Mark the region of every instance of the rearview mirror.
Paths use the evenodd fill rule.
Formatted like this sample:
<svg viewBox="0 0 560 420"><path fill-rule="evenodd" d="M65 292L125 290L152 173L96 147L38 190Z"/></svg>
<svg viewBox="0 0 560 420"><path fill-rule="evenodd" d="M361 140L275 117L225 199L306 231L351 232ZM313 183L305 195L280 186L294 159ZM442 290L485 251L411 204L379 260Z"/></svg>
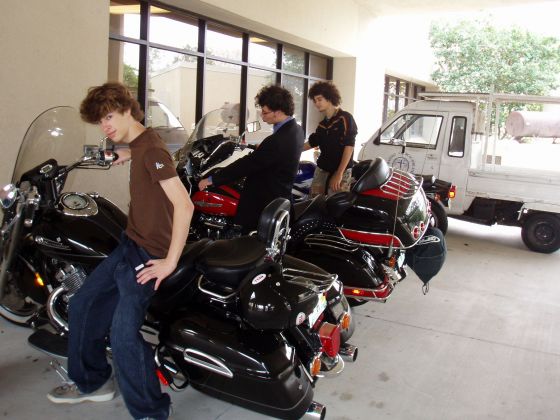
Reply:
<svg viewBox="0 0 560 420"><path fill-rule="evenodd" d="M15 202L17 198L17 187L13 184L6 184L0 191L0 202L3 208L7 209L11 207Z"/></svg>

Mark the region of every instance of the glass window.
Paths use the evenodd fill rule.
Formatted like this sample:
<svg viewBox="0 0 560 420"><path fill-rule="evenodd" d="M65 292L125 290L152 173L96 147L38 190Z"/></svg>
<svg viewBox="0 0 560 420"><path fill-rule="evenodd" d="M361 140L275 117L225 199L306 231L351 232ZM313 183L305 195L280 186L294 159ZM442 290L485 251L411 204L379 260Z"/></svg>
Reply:
<svg viewBox="0 0 560 420"><path fill-rule="evenodd" d="M258 37L252 36L249 42L249 63L252 64L274 68L276 68L277 60L277 44L271 41L266 40Z"/></svg>
<svg viewBox="0 0 560 420"><path fill-rule="evenodd" d="M272 125L263 122L260 112L255 105L255 97L260 89L265 85L274 84L276 79L276 73L271 71L267 71L250 68L248 70L247 101L247 107L248 109L247 122L259 121L261 129L252 133L247 133L246 137L246 141L251 144L256 144L272 133Z"/></svg>
<svg viewBox="0 0 560 420"><path fill-rule="evenodd" d="M303 118L303 101L305 100L304 83L304 78L299 77L284 75L282 79L282 85L288 90L292 93L294 101L295 107L295 111L294 116L299 124L302 124Z"/></svg>
<svg viewBox="0 0 560 420"><path fill-rule="evenodd" d="M148 107L146 111L145 124L155 129L168 146L172 153L184 144L195 122L196 86L196 63L192 56L151 48L149 52L148 101Z"/></svg>
<svg viewBox="0 0 560 420"><path fill-rule="evenodd" d="M118 1L110 1L110 20L109 24L110 28L110 33L124 36L132 38L140 38L140 6L138 1L116 0Z"/></svg>
<svg viewBox="0 0 560 420"><path fill-rule="evenodd" d="M131 91L137 95L138 89L139 57L139 46L135 44L111 40L109 41L108 66L108 71L107 80L120 82L126 85Z"/></svg>
<svg viewBox="0 0 560 420"><path fill-rule="evenodd" d="M226 58L232 60L242 61L242 34L237 31L213 24L208 24L208 28L206 34L206 46L207 54L212 56Z"/></svg>
<svg viewBox="0 0 560 420"><path fill-rule="evenodd" d="M192 16L181 15L151 5L150 10L149 35L150 42L156 43L195 52L198 50L198 20Z"/></svg>
<svg viewBox="0 0 560 420"><path fill-rule="evenodd" d="M287 71L304 74L305 72L305 54L303 51L288 47L285 47L283 51L282 64L282 68Z"/></svg>
<svg viewBox="0 0 560 420"><path fill-rule="evenodd" d="M205 82L206 86L204 98L204 111L205 113L222 107L228 105L232 106L240 103L241 70L241 66L212 60L207 60L205 78Z"/></svg>
<svg viewBox="0 0 560 420"><path fill-rule="evenodd" d="M451 135L448 152L449 156L454 157L460 157L460 158L464 156L465 143L466 135L466 117L454 117L452 121Z"/></svg>
<svg viewBox="0 0 560 420"><path fill-rule="evenodd" d="M402 146L405 141L407 146L413 147L435 149L443 120L443 116L406 114L400 117L395 121L381 133L381 143Z"/></svg>
<svg viewBox="0 0 560 420"><path fill-rule="evenodd" d="M317 56L310 53L310 72L309 72L311 76L326 79L327 75L328 63L326 58Z"/></svg>

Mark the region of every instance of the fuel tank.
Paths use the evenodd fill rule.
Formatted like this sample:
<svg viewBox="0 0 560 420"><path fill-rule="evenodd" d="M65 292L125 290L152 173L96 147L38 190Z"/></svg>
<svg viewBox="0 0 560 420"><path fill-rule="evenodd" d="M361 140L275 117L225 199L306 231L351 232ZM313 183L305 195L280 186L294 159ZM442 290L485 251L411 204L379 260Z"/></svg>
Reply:
<svg viewBox="0 0 560 420"><path fill-rule="evenodd" d="M302 417L313 400L313 387L294 349L278 332L261 332L251 329L243 328L236 322L220 318L207 311L198 311L193 308L170 326L168 336L160 338L168 349L175 362L188 377L192 386L200 391L230 402L270 416L290 419Z"/></svg>
<svg viewBox="0 0 560 420"><path fill-rule="evenodd" d="M195 209L203 213L220 216L235 216L237 210L237 206L240 195L236 190L228 186L224 185L219 187L211 186L206 190L202 191L197 191L192 197L192 199Z"/></svg>
<svg viewBox="0 0 560 420"><path fill-rule="evenodd" d="M126 226L126 216L112 203L104 198L75 193L67 193L61 197L66 199L65 204L61 201L56 208L47 210L33 229L33 241L41 252L50 257L87 264L97 264L111 252L120 243L120 236Z"/></svg>

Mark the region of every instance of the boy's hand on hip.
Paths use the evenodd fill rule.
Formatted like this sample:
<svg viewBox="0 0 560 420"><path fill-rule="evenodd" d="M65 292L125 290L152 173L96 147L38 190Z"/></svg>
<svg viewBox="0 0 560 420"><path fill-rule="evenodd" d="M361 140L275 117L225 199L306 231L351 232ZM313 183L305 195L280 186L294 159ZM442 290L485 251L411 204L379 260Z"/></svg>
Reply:
<svg viewBox="0 0 560 420"><path fill-rule="evenodd" d="M163 280L169 276L174 271L176 267L176 263L173 262L166 259L154 259L148 261L145 268L140 271L137 275L137 282L140 284L144 284L152 280L155 280L155 284L154 289L157 290Z"/></svg>

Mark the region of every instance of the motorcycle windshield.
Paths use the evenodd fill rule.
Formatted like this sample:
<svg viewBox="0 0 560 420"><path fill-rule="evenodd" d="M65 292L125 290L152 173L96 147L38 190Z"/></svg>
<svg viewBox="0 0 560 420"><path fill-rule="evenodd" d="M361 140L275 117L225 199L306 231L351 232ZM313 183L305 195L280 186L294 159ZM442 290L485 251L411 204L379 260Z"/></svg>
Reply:
<svg viewBox="0 0 560 420"><path fill-rule="evenodd" d="M220 135L227 137L231 135L235 136L239 136L239 116L238 107L225 107L211 111L204 115L202 119L197 124L181 150L181 156L186 157L192 148L193 144L199 140L207 139L210 141L213 136Z"/></svg>
<svg viewBox="0 0 560 420"><path fill-rule="evenodd" d="M64 106L49 109L38 116L30 125L20 146L12 178L12 183L18 182L23 174L27 171L50 159L55 159L59 165L71 164L79 158L82 154L85 137L85 128L78 111L73 108Z"/></svg>

